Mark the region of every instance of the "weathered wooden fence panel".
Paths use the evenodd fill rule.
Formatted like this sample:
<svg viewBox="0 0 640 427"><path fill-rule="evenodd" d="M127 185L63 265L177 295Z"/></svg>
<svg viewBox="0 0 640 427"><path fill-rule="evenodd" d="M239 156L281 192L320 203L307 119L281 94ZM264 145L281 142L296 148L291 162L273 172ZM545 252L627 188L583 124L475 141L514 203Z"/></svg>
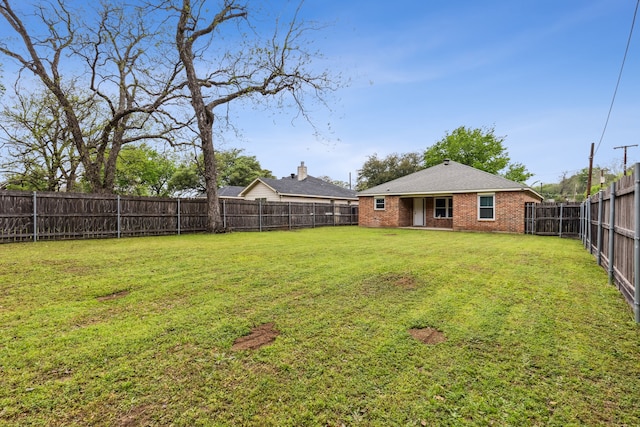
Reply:
<svg viewBox="0 0 640 427"><path fill-rule="evenodd" d="M576 203L564 203L560 204L554 203L527 203L525 207L525 233L530 234L545 235L565 237L578 237L580 234L580 204Z"/></svg>
<svg viewBox="0 0 640 427"><path fill-rule="evenodd" d="M602 266L607 271L610 283L616 286L634 310L636 322L640 323L640 283L637 276L640 265L640 231L639 227L640 209L640 184L635 181L640 178L640 164L636 164L634 174L630 176L625 176L608 188L592 196L582 204L580 234L584 247L594 255L598 264Z"/></svg>
<svg viewBox="0 0 640 427"><path fill-rule="evenodd" d="M640 323L640 280L636 276L640 270L640 182L636 183L636 179L640 180L640 164L636 164L634 174L630 176L625 176L608 188L593 195L582 204L555 204L546 203L538 204L528 203L525 208L525 232L529 234L548 235L580 238L586 250L593 254L598 264L607 271L610 283L615 285L634 310L636 322Z"/></svg>
<svg viewBox="0 0 640 427"><path fill-rule="evenodd" d="M177 199L70 193L36 193L13 191L0 191L0 243L27 241L144 236L201 232L206 230L206 201L202 199ZM357 225L358 219L357 206L337 205L326 203L301 203L250 201L221 198L220 205L224 227L229 230L246 231L261 231L310 227L345 225Z"/></svg>

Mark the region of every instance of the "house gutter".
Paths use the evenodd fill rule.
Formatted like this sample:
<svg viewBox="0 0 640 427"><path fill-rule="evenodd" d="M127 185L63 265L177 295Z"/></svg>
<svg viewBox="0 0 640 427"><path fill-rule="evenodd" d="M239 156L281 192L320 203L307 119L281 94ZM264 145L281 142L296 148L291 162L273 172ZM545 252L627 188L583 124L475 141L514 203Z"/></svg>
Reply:
<svg viewBox="0 0 640 427"><path fill-rule="evenodd" d="M517 192L526 191L532 193L541 199L544 198L534 190L530 188L520 188L498 189L493 189L489 188L487 189L477 189L455 190L423 192L390 192L362 193L358 193L358 197L370 197L393 196L422 196L445 195L477 193L508 192Z"/></svg>
<svg viewBox="0 0 640 427"><path fill-rule="evenodd" d="M324 196L309 194L292 194L276 192L282 197L311 197L320 199L335 200L341 200L358 201L358 197L352 198L354 197L348 197L328 196Z"/></svg>

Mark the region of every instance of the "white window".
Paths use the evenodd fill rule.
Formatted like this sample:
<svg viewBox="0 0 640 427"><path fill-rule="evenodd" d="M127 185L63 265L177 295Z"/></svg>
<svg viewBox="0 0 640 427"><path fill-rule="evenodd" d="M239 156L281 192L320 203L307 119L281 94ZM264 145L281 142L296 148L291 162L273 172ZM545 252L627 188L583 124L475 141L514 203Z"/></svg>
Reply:
<svg viewBox="0 0 640 427"><path fill-rule="evenodd" d="M443 198L435 198L435 202L434 217L437 218L453 218L453 208L452 197L445 197Z"/></svg>
<svg viewBox="0 0 640 427"><path fill-rule="evenodd" d="M378 197L374 198L374 209L377 210L384 210L385 208L385 198L383 197Z"/></svg>
<svg viewBox="0 0 640 427"><path fill-rule="evenodd" d="M495 220L495 194L478 194L478 220Z"/></svg>

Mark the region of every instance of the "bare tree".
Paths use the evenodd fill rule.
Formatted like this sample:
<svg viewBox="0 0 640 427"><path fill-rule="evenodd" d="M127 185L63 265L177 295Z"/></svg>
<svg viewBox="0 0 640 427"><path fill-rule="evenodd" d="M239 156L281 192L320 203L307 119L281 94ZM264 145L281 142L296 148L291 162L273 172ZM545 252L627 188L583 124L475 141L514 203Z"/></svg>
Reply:
<svg viewBox="0 0 640 427"><path fill-rule="evenodd" d="M18 62L24 70L31 71L54 97L64 115L69 134L84 169L84 175L93 192L112 192L114 187L116 161L123 144L149 139L168 139L171 132L183 125L162 107L179 97L179 88L173 84L180 71L179 63L162 54L154 47L162 33L160 26L152 30L141 8L103 4L94 23L90 16L76 20L63 0L37 5L34 18L40 21L38 25L29 29L7 0L1 0L0 13L20 42L11 44L7 39L0 44L0 52ZM83 123L77 108L89 105L99 110L92 121ZM82 87L83 97L70 89Z"/></svg>
<svg viewBox="0 0 640 427"><path fill-rule="evenodd" d="M13 180L23 183L25 188L49 191L74 191L78 175L79 160L63 115L57 107L57 102L48 91L24 95L16 88L16 104L5 108L0 113L0 141L7 151L8 157L0 166L3 172ZM90 111L86 109L85 114L89 115Z"/></svg>
<svg viewBox="0 0 640 427"><path fill-rule="evenodd" d="M313 72L310 65L316 54L306 50L306 32L317 29L299 19L300 4L292 18L283 27L277 21L275 29L268 38L261 38L258 31L251 24L247 5L236 0L224 0L220 6L212 12L212 6L204 0L179 0L179 4L175 5L179 14L175 40L180 59L185 71L191 102L197 123L199 139L204 161L205 179L208 207L208 232L223 232L216 187L217 175L214 145L214 122L220 118L225 119L225 107L218 116L217 108L228 106L234 100L264 98L277 99L281 106L285 96L290 99L304 117L308 118L304 95L310 95L323 103L325 94L337 85L327 71ZM228 38L223 35L225 30L229 30Z"/></svg>

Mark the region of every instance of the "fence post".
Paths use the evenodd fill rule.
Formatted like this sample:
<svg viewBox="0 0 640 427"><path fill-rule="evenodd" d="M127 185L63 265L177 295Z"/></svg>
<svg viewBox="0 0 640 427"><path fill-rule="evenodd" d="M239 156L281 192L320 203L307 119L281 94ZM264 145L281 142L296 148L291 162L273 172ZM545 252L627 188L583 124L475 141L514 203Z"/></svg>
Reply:
<svg viewBox="0 0 640 427"><path fill-rule="evenodd" d="M311 212L312 218L312 228L315 228L316 224L315 213L315 203L316 202L312 203L312 214Z"/></svg>
<svg viewBox="0 0 640 427"><path fill-rule="evenodd" d="M37 232L37 193L35 190L33 193L33 238L34 242L36 242L38 237Z"/></svg>
<svg viewBox="0 0 640 427"><path fill-rule="evenodd" d="M596 255L597 263L600 267L602 264L602 248L603 220L603 194L601 190L598 194L598 216L597 239L597 253Z"/></svg>
<svg viewBox="0 0 640 427"><path fill-rule="evenodd" d="M560 205L560 209L559 228L559 237L562 238L563 217L563 208L564 204L561 203Z"/></svg>
<svg viewBox="0 0 640 427"><path fill-rule="evenodd" d="M227 227L226 210L226 199L224 199L222 200L222 204L223 210L222 208L223 214L223 227L226 231Z"/></svg>
<svg viewBox="0 0 640 427"><path fill-rule="evenodd" d="M634 310L636 323L640 323L640 163L636 163L634 170L634 222L635 220L634 226L635 230L634 235L634 289Z"/></svg>
<svg viewBox="0 0 640 427"><path fill-rule="evenodd" d="M292 228L292 215L291 206L291 202L288 202L288 220L289 230L293 229Z"/></svg>
<svg viewBox="0 0 640 427"><path fill-rule="evenodd" d="M615 237L615 198L616 184L614 181L611 185L610 196L610 208L609 231L609 244L608 261L609 259L608 268L608 276L610 286L613 282L614 276L614 259L615 253L614 249Z"/></svg>
<svg viewBox="0 0 640 427"><path fill-rule="evenodd" d="M332 203L332 208L333 214L332 212L333 218L333 226L336 226L336 211L337 207L335 203Z"/></svg>
<svg viewBox="0 0 640 427"><path fill-rule="evenodd" d="M177 200L177 234L180 235L181 233L181 205L179 197Z"/></svg>
<svg viewBox="0 0 640 427"><path fill-rule="evenodd" d="M121 210L120 199L120 195L117 195L117 238L120 238L121 236Z"/></svg>
<svg viewBox="0 0 640 427"><path fill-rule="evenodd" d="M259 204L259 210L258 214L259 218L259 231L262 232L262 200L260 199L258 200Z"/></svg>
<svg viewBox="0 0 640 427"><path fill-rule="evenodd" d="M583 245L583 247L585 246L584 241L584 203L583 201L580 205L579 218L580 218L579 223L579 233L580 239Z"/></svg>
<svg viewBox="0 0 640 427"><path fill-rule="evenodd" d="M593 254L592 245L592 237L591 216L591 195L587 200L587 224L586 222L587 230L587 239L588 249L590 254Z"/></svg>
<svg viewBox="0 0 640 427"><path fill-rule="evenodd" d="M531 213L530 230L530 234L535 235L537 231L536 226L536 220L537 204L531 202L530 207Z"/></svg>

